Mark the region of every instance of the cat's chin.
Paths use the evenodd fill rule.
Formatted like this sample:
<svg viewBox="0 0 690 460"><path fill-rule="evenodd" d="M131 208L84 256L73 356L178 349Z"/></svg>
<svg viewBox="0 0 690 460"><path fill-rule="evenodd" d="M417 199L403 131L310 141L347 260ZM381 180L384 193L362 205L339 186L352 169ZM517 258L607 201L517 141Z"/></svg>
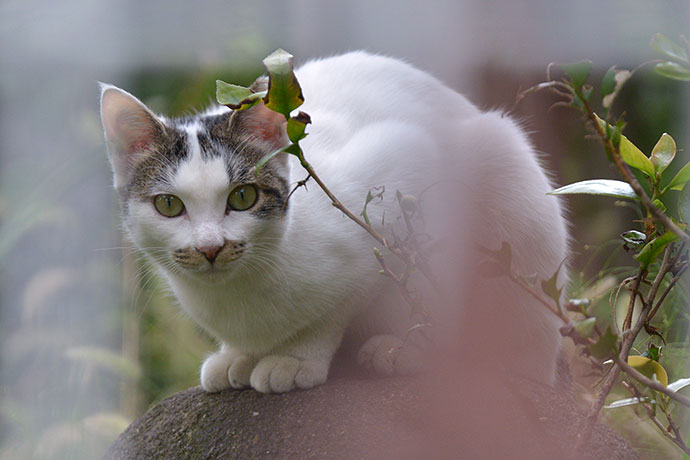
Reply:
<svg viewBox="0 0 690 460"><path fill-rule="evenodd" d="M237 267L231 266L217 267L212 265L193 270L184 270L184 273L188 276L196 280L210 284L223 283L233 278L237 271Z"/></svg>

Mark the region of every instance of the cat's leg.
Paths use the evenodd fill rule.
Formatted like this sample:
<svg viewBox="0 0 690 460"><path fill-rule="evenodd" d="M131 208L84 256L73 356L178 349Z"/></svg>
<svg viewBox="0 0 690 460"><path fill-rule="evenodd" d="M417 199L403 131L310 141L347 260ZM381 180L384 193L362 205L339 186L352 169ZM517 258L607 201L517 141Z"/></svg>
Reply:
<svg viewBox="0 0 690 460"><path fill-rule="evenodd" d="M344 326L340 321L333 321L333 324L320 323L303 332L290 344L279 349L275 353L261 358L251 373L250 382L252 388L264 393L283 393L296 389L307 389L325 383L328 373L331 360L342 338Z"/></svg>
<svg viewBox="0 0 690 460"><path fill-rule="evenodd" d="M209 356L204 362L201 369L201 385L204 390L208 392L217 392L229 388L240 389L249 387L251 373L256 364L257 360L249 355L240 352L225 344L224 343L219 351Z"/></svg>

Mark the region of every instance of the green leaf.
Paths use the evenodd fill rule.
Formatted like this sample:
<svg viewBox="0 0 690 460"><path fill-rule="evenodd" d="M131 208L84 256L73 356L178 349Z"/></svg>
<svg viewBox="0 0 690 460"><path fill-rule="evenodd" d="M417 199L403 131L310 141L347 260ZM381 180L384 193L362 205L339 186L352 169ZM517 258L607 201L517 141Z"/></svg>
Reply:
<svg viewBox="0 0 690 460"><path fill-rule="evenodd" d="M617 67L613 66L608 69L602 80L601 88L601 92L602 98L614 92L616 88L616 83L615 78L616 72L616 68Z"/></svg>
<svg viewBox="0 0 690 460"><path fill-rule="evenodd" d="M630 166L638 169L651 178L654 178L655 171L652 163L648 157L638 148L623 135L621 135L619 151L623 160Z"/></svg>
<svg viewBox="0 0 690 460"><path fill-rule="evenodd" d="M660 348L654 344L650 344L648 348L641 356L649 358L655 361L659 361Z"/></svg>
<svg viewBox="0 0 690 460"><path fill-rule="evenodd" d="M587 298L581 299L569 299L565 306L568 311L578 312L585 314L587 309L591 304L591 300Z"/></svg>
<svg viewBox="0 0 690 460"><path fill-rule="evenodd" d="M682 61L688 63L688 57L685 49L680 46L661 33L658 33L653 36L650 44L653 49L662 54L674 60Z"/></svg>
<svg viewBox="0 0 690 460"><path fill-rule="evenodd" d="M582 86L585 82L591 71L593 66L592 62L588 60L585 60L580 62L569 64L565 64L560 66L563 71L570 79L573 85L573 87L578 88Z"/></svg>
<svg viewBox="0 0 690 460"><path fill-rule="evenodd" d="M543 292L555 301L556 305L560 305L561 295L563 287L559 288L557 285L558 276L562 266L562 263L555 272L550 279L541 281L541 287Z"/></svg>
<svg viewBox="0 0 690 460"><path fill-rule="evenodd" d="M687 182L690 181L690 162L689 162L679 170L671 181L664 190L664 192L668 190L682 190Z"/></svg>
<svg viewBox="0 0 690 460"><path fill-rule="evenodd" d="M385 186L378 186L368 190L364 205L361 213L360 214L364 219L367 224L371 226L371 223L368 216L367 209L368 205L374 200L377 199L381 201L383 200L383 196L385 192Z"/></svg>
<svg viewBox="0 0 690 460"><path fill-rule="evenodd" d="M581 337L586 338L591 336L594 331L594 328L596 324L596 317L591 317L583 320L575 322L574 327L575 330Z"/></svg>
<svg viewBox="0 0 690 460"><path fill-rule="evenodd" d="M690 81L690 69L687 68L677 63L673 62L663 62L655 65L655 71L659 74L667 78L684 81Z"/></svg>
<svg viewBox="0 0 690 460"><path fill-rule="evenodd" d="M669 243L671 243L679 238L675 233L669 231L662 235L653 239L644 246L640 253L635 256L635 259L642 264L642 269L647 268L650 264L654 263Z"/></svg>
<svg viewBox="0 0 690 460"><path fill-rule="evenodd" d="M690 386L690 378L683 378L675 381L671 383L667 386L668 389L673 391L676 392L689 386Z"/></svg>
<svg viewBox="0 0 690 460"><path fill-rule="evenodd" d="M590 346L589 350L592 356L598 359L603 359L611 355L615 350L618 337L613 333L609 327L596 343Z"/></svg>
<svg viewBox="0 0 690 460"><path fill-rule="evenodd" d="M672 161L674 159L676 152L676 144L673 138L665 132L656 144L652 151L650 158L650 160L654 166L656 173L661 174Z"/></svg>
<svg viewBox="0 0 690 460"><path fill-rule="evenodd" d="M293 56L282 49L278 49L263 60L269 76L268 91L264 99L264 102L267 108L282 114L288 119L292 111L302 105L304 98L299 84L293 70Z"/></svg>
<svg viewBox="0 0 690 460"><path fill-rule="evenodd" d="M686 185L682 190L679 199L678 203L678 207L679 215L682 221L686 223L690 223L690 186Z"/></svg>
<svg viewBox="0 0 690 460"><path fill-rule="evenodd" d="M639 400L636 398L631 398L619 400L614 402L609 405L605 406L605 408L613 408L636 404L640 402L648 401L650 398L644 397ZM667 389L674 392L677 392L685 388L690 385L690 378L681 378L667 385ZM655 401L649 401L653 403Z"/></svg>
<svg viewBox="0 0 690 460"><path fill-rule="evenodd" d="M547 193L551 195L588 194L592 195L613 196L611 197L630 199L638 199L638 198L631 186L626 182L614 180L602 179L595 179L591 180L587 180L567 185Z"/></svg>
<svg viewBox="0 0 690 460"><path fill-rule="evenodd" d="M307 124L297 118L288 118L286 130L288 135L288 138L294 143L305 138L307 135L305 132L306 125Z"/></svg>
<svg viewBox="0 0 690 460"><path fill-rule="evenodd" d="M665 386L668 384L668 374L664 367L658 362L648 357L640 356L633 356L628 356L628 365L652 380L656 380Z"/></svg>
<svg viewBox="0 0 690 460"><path fill-rule="evenodd" d="M626 70L617 70L614 65L608 70L603 79L601 91L602 95L602 104L606 109L610 108L625 82L629 79L633 72Z"/></svg>
<svg viewBox="0 0 690 460"><path fill-rule="evenodd" d="M634 230L630 230L623 233L619 236L627 243L636 246L641 246L646 240L646 236L644 233Z"/></svg>
<svg viewBox="0 0 690 460"><path fill-rule="evenodd" d="M280 153L284 152L294 144L290 144L269 153L263 156L256 164L255 175L258 175L259 171L264 167L267 162Z"/></svg>
<svg viewBox="0 0 690 460"><path fill-rule="evenodd" d="M650 160L645 154L623 135L621 134L619 149L620 154L623 160L630 166L640 170L648 176L653 179L655 178L655 170L654 166ZM607 130L614 129L595 114L598 122L603 129Z"/></svg>
<svg viewBox="0 0 690 460"><path fill-rule="evenodd" d="M659 199L654 199L652 203L653 203L653 205L660 209L662 212L666 213L667 209L666 205Z"/></svg>
<svg viewBox="0 0 690 460"><path fill-rule="evenodd" d="M248 88L227 83L221 80L216 80L216 98L219 103L227 106L235 110L240 110L248 108L259 103L266 94L266 91L255 93Z"/></svg>
<svg viewBox="0 0 690 460"><path fill-rule="evenodd" d="M604 406L604 408L609 409L617 408L622 407L638 404L641 402L645 402L650 399L646 397L638 398L634 397L632 398L627 398L615 401L609 404Z"/></svg>

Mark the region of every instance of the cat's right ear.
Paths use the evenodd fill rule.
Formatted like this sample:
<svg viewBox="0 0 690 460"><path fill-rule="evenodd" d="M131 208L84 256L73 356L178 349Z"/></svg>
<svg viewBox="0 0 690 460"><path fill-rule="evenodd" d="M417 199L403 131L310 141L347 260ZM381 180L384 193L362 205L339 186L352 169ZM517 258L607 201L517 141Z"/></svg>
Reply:
<svg viewBox="0 0 690 460"><path fill-rule="evenodd" d="M115 188L119 188L127 184L130 173L134 166L149 155L156 144L160 141L164 134L165 128L161 121L140 101L130 94L114 86L100 83L101 93L101 118L104 130L110 161L114 171Z"/></svg>

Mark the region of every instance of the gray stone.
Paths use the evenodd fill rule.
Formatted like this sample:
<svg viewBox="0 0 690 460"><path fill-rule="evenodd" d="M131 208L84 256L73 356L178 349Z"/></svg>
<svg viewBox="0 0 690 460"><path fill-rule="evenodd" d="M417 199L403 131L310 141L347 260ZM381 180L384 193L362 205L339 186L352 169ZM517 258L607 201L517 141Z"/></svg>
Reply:
<svg viewBox="0 0 690 460"><path fill-rule="evenodd" d="M104 457L108 460L131 459L426 459L561 459L616 460L639 459L634 451L619 437L604 425L597 426L586 452L572 453L583 414L568 394L534 382L505 383L497 379L480 382L472 378L450 380L437 378L334 378L322 387L279 395L263 394L250 390L207 394L197 387L183 391L153 406L120 436ZM452 381L452 385L438 385L439 381Z"/></svg>

